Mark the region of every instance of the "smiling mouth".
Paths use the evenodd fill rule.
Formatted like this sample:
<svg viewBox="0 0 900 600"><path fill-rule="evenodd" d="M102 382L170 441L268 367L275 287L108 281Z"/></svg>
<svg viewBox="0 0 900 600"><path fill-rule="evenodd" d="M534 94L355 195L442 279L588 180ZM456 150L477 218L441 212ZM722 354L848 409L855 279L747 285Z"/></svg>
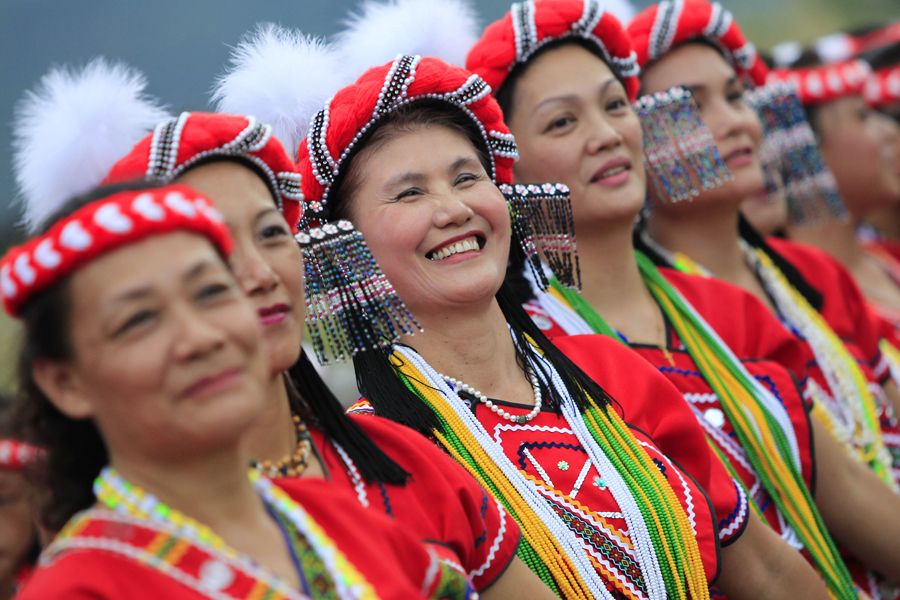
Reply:
<svg viewBox="0 0 900 600"><path fill-rule="evenodd" d="M476 252L480 250L484 247L485 241L480 236L474 235L465 239L454 242L426 254L426 258L433 261L440 261L454 255L469 252Z"/></svg>
<svg viewBox="0 0 900 600"><path fill-rule="evenodd" d="M607 179L615 176L626 171L630 171L630 167L625 165L621 165L607 170L594 176L591 180L591 183L595 183L599 181Z"/></svg>

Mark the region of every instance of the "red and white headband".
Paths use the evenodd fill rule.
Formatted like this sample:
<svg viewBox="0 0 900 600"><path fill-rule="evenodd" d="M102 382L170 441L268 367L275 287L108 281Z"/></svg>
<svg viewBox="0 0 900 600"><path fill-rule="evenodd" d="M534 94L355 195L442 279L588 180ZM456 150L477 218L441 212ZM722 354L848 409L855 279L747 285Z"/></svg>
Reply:
<svg viewBox="0 0 900 600"><path fill-rule="evenodd" d="M630 97L634 100L639 86L637 57L630 39L619 20L605 9L600 0L530 0L513 4L509 12L500 20L489 26L469 52L466 63L467 68L482 77L495 91L500 88L514 65L525 63L543 46L554 41L570 38L586 41L599 51L610 66L624 81Z"/></svg>
<svg viewBox="0 0 900 600"><path fill-rule="evenodd" d="M45 290L77 269L103 254L154 235L184 230L205 236L226 256L231 252L232 240L221 216L206 197L186 186L171 185L166 187L135 191L124 191L91 203L54 223L47 232L9 250L0 262L0 297L7 313L14 317L20 317L23 308L33 296Z"/></svg>
<svg viewBox="0 0 900 600"><path fill-rule="evenodd" d="M768 76L768 81L786 81L794 84L801 101L805 106L832 101L850 95L862 94L871 71L869 65L861 60L849 60L840 63L804 68L791 69L787 68L773 69Z"/></svg>
<svg viewBox="0 0 900 600"><path fill-rule="evenodd" d="M710 3L706 0L666 0L647 9L636 16L626 29L631 36L636 49L639 63L642 68L658 59L677 46L695 39L704 39L714 44L722 53L738 74L747 78L755 85L765 84L767 68L753 44L747 41L730 12L717 2Z"/></svg>
<svg viewBox="0 0 900 600"><path fill-rule="evenodd" d="M895 66L871 72L867 79L864 91L864 95L867 102L872 106L878 108L890 103L900 102L900 66Z"/></svg>
<svg viewBox="0 0 900 600"><path fill-rule="evenodd" d="M40 456L42 451L38 448L28 443L12 439L0 439L0 470L20 470L34 464Z"/></svg>
<svg viewBox="0 0 900 600"><path fill-rule="evenodd" d="M259 122L254 116L239 116L216 113L184 112L178 117L160 123L153 132L136 144L129 154L117 162L103 182L108 183L142 179L169 183L190 168L204 161L218 157L243 159L255 165L263 175L289 225L295 230L303 212L300 177L296 172L292 161L279 141L273 136L271 126Z"/></svg>
<svg viewBox="0 0 900 600"><path fill-rule="evenodd" d="M315 214L325 210L332 187L347 166L348 158L365 135L379 120L400 107L420 100L439 101L452 105L467 114L479 128L491 159L494 183L512 183L512 167L518 156L514 139L503 121L500 107L490 93L492 89L482 78L459 67L451 66L436 58L402 55L392 62L369 70L354 83L339 90L326 106L312 117L307 138L300 145L297 168L302 178L302 189L308 205ZM327 218L326 213L312 217Z"/></svg>

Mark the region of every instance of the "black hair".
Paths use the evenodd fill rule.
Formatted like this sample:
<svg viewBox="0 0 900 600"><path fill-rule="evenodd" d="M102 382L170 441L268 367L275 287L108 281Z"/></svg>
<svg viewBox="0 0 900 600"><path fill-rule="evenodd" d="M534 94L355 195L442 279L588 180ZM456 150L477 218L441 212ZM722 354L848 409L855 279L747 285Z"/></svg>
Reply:
<svg viewBox="0 0 900 600"><path fill-rule="evenodd" d="M598 58L608 67L615 77L625 89L628 89L618 69L610 63L596 44L578 36L568 36L551 41L543 45L530 56L526 62L516 62L494 95L507 122L512 117L516 86L519 80L526 72L536 59L545 53L564 46L574 45L582 47Z"/></svg>
<svg viewBox="0 0 900 600"><path fill-rule="evenodd" d="M598 406L607 407L615 400L551 342L532 320L504 281L495 296L508 324L515 343L520 352L517 356L519 367L525 372L529 362L545 375L544 380L549 381L549 376L539 362L532 360L541 353L556 369L568 393L582 412L589 407L589 396ZM391 363L392 347L381 350L358 354L354 359L358 388L363 395L371 404L377 414L410 427L425 435L432 435L435 431L444 433L444 429L437 417L414 392L405 386ZM558 408L561 400L553 389L549 393L547 407ZM537 348L532 347L529 338L533 341Z"/></svg>
<svg viewBox="0 0 900 600"><path fill-rule="evenodd" d="M12 414L13 402L10 398L4 395L0 394L0 438L6 438L21 441L25 441L23 436L16 431L11 418ZM32 527L32 534L33 538L31 546L18 565L13 566L18 567L24 564L35 566L41 550L39 536L36 528ZM23 472L30 486L34 485L34 477L35 473L33 468L26 468ZM36 502L38 495L33 488L30 492L30 501Z"/></svg>
<svg viewBox="0 0 900 600"><path fill-rule="evenodd" d="M804 277L796 267L781 255L765 241L764 237L757 231L753 227L743 214L739 214L738 228L740 237L753 247L761 249L782 273L790 284L805 298L814 309L820 312L824 301L823 295ZM655 265L665 267L675 267L666 258L645 242L637 227L633 239L635 248L648 256Z"/></svg>
<svg viewBox="0 0 900 600"><path fill-rule="evenodd" d="M46 453L39 472L41 485L46 489L47 500L42 507L41 520L48 529L57 531L76 513L89 507L95 502L92 486L94 480L109 461L107 449L98 429L90 419L76 420L65 415L50 401L34 379L33 368L36 360L70 361L74 356L69 335L70 317L70 277L66 277L35 296L22 308L23 340L18 369L19 393L14 405L12 419L14 429L26 440L45 449ZM45 232L56 222L88 204L121 192L157 188L158 184L140 181L123 183L97 188L66 203L46 221L41 233Z"/></svg>

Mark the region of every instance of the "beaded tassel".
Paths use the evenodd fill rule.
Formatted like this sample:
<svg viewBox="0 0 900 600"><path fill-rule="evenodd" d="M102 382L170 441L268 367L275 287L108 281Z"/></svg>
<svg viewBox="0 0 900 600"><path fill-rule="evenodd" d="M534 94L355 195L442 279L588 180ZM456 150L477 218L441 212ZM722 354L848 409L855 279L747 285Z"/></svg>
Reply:
<svg viewBox="0 0 900 600"><path fill-rule="evenodd" d="M499 186L508 203L514 233L518 238L530 269L543 289L547 289L549 284L541 265L542 258L546 260L557 279L568 288L581 290L581 282L570 197L568 187L560 183L554 184L546 183L542 185L512 185L503 184Z"/></svg>
<svg viewBox="0 0 900 600"><path fill-rule="evenodd" d="M785 82L775 82L745 93L745 101L756 110L763 128L763 139L761 147L764 169L767 173L767 185L777 185L780 178L788 202L789 218L793 224L802 225L819 220L824 213L841 219L846 218L846 212L833 175L825 163L800 101L792 84Z"/></svg>
<svg viewBox="0 0 900 600"><path fill-rule="evenodd" d="M644 158L648 174L657 198L664 201L676 202L696 196L703 190L711 189L731 180L732 176L720 157L712 134L700 118L698 109L689 91L678 86L667 91L641 97L633 104L642 124L644 144Z"/></svg>
<svg viewBox="0 0 900 600"><path fill-rule="evenodd" d="M349 221L342 220L335 223L330 223L298 233L295 237L304 251L307 322L317 358L322 365L330 364L332 359L345 360L366 349L384 347L398 340L401 334L410 335L421 328L399 297L372 256L362 236Z"/></svg>

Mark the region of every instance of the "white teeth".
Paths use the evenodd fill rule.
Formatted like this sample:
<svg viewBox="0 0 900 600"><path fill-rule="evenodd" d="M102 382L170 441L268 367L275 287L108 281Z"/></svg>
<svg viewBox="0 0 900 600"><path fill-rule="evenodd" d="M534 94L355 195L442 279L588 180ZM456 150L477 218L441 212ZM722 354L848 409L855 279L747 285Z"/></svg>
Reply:
<svg viewBox="0 0 900 600"><path fill-rule="evenodd" d="M626 170L626 166L620 166L607 171L602 174L601 178L605 178L613 176L618 174Z"/></svg>
<svg viewBox="0 0 900 600"><path fill-rule="evenodd" d="M432 253L430 259L435 261L444 259L455 254L470 251L476 251L480 249L476 239L472 238L451 244L439 250Z"/></svg>

